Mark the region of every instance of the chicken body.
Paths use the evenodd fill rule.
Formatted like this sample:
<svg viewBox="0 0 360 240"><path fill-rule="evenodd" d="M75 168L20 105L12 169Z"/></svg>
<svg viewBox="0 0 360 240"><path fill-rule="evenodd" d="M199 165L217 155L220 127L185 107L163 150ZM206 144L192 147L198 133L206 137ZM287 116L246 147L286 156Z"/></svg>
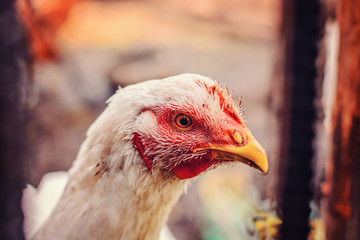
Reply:
<svg viewBox="0 0 360 240"><path fill-rule="evenodd" d="M267 174L268 168L265 152L252 136L243 123L229 93L213 80L196 74L184 74L165 79L148 81L121 89L108 100L109 105L88 130L87 136L69 173L69 180L58 203L46 221L28 239L36 240L51 239L57 240L64 239L72 240L79 239L158 239L160 231L167 219L171 209L192 179L205 171L227 163L240 162L246 163Z"/></svg>

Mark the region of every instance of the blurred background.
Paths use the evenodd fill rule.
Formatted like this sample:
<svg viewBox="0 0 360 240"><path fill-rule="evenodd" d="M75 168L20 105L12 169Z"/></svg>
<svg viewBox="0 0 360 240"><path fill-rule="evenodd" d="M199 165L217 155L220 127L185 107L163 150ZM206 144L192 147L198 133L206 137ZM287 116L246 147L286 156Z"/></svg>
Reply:
<svg viewBox="0 0 360 240"><path fill-rule="evenodd" d="M279 148L279 131L274 111L269 107L274 99L270 93L276 85L279 57L279 40L281 9L280 0L204 0L196 1L136 0L131 1L101 0L21 0L16 5L28 31L33 59L33 78L29 99L31 119L29 132L32 161L28 166L30 183L37 186L45 172L67 170L71 165L88 128L105 107L105 101L120 87L146 80L165 77L182 73L198 73L212 78L227 86L235 96L241 96L247 125L269 154L270 174L265 177L245 166L217 170L200 177L181 198L173 210L169 220L169 227L177 239L240 239L259 238L256 232L253 217L263 210L275 214L274 199L275 170Z"/></svg>
<svg viewBox="0 0 360 240"><path fill-rule="evenodd" d="M44 174L51 171L66 170L71 166L87 129L104 108L106 99L110 97L119 86L124 86L146 80L165 77L182 73L196 73L211 77L226 85L237 96L242 96L246 122L256 138L260 141L269 154L270 166L274 163L278 133L273 114L268 108L269 88L274 77L280 10L280 0L230 0L172 1L160 0L152 1L140 0L136 1L52 0L20 1L19 8L22 12L22 17L30 32L34 57L34 78L30 96L31 116L30 140L33 154L29 177L30 183L36 186ZM254 170L249 170L245 165L229 169L220 169L200 178L182 197L172 212L169 222L170 228L177 239L242 239L252 231L254 226L251 220L256 211L255 204L271 193L272 174L264 177ZM264 208L269 209L270 202L267 202Z"/></svg>

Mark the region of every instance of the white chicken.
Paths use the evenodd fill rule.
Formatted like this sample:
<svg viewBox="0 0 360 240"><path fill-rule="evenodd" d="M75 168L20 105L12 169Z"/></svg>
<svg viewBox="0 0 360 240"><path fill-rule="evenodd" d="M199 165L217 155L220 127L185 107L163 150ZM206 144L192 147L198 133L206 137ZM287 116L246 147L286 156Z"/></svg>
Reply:
<svg viewBox="0 0 360 240"><path fill-rule="evenodd" d="M108 100L108 106L89 129L75 161L68 173L68 179L62 194L55 207L48 207L50 213L46 214L39 220L35 220L38 209L34 208L37 194L35 188L29 187L24 194L23 206L25 214L25 231L27 239L36 240L51 239L55 240L96 239L158 239L160 232L168 217L170 210L191 181L201 173L221 165L237 162L242 162L260 170L265 175L268 171L267 157L264 150L244 124L238 113L238 109L229 92L212 79L196 74L184 74L160 80L152 80L122 88Z"/></svg>

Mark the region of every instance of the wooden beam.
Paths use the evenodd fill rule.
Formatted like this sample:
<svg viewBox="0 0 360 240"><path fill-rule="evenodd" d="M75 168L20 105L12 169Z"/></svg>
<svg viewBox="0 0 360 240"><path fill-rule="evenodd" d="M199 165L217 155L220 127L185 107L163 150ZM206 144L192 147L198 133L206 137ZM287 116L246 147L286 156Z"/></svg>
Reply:
<svg viewBox="0 0 360 240"><path fill-rule="evenodd" d="M20 205L23 186L24 188L24 161L27 157L26 126L27 115L26 104L26 87L29 83L29 70L28 66L29 58L27 52L25 35L18 19L13 0L1 0L0 3L0 239L23 240L24 238L22 231L23 216Z"/></svg>
<svg viewBox="0 0 360 240"><path fill-rule="evenodd" d="M321 10L320 0L283 0L282 23L282 35L284 38L284 78L283 94L284 96L281 123L282 128L281 135L281 166L279 179L280 179L281 198L279 203L283 216L283 223L280 229L280 239L288 240L307 239L309 231L309 221L310 209L309 204L313 194L311 190L313 148L314 130L314 126L316 118L316 111L315 107L317 70L316 62L318 55L318 41L322 35Z"/></svg>
<svg viewBox="0 0 360 240"><path fill-rule="evenodd" d="M329 168L331 171L327 178L327 182L330 186L331 191L328 197L328 209L326 221L327 231L327 239L333 240L338 239L358 239L360 232L360 157L360 0L340 0L338 4L338 18L340 34L340 40L338 66L338 79L335 103L333 110L333 143L332 162Z"/></svg>

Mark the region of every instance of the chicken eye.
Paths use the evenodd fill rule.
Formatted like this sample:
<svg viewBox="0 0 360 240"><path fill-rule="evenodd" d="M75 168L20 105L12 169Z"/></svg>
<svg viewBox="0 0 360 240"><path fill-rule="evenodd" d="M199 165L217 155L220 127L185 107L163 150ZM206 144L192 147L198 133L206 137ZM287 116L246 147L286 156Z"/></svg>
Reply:
<svg viewBox="0 0 360 240"><path fill-rule="evenodd" d="M191 128L192 124L192 121L190 117L184 114L177 114L176 116L175 114L174 120L175 126L179 129L183 130L187 130Z"/></svg>

